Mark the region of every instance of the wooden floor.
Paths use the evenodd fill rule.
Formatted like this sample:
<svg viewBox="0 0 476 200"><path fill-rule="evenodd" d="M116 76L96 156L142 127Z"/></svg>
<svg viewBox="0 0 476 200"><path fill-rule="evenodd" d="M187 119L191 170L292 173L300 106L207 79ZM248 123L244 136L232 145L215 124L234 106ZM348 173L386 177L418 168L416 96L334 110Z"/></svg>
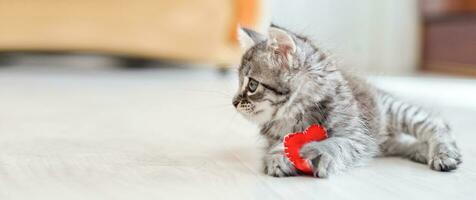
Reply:
<svg viewBox="0 0 476 200"><path fill-rule="evenodd" d="M364 166L327 179L305 177L277 178L265 176L262 172L260 157L263 140L258 136L256 127L242 119L231 107L231 95L235 90L236 80L234 76L222 76L214 71L200 70L140 70L136 71L118 70L72 70L52 68L0 68L0 199L76 199L80 200L107 199L333 199L430 199L434 200L463 199L474 199L476 195L476 131L472 126L476 123L476 81L440 78L380 77L372 79L381 86L441 112L452 123L464 156L464 162L457 172L442 173L429 170L427 166L396 158L379 158Z"/></svg>

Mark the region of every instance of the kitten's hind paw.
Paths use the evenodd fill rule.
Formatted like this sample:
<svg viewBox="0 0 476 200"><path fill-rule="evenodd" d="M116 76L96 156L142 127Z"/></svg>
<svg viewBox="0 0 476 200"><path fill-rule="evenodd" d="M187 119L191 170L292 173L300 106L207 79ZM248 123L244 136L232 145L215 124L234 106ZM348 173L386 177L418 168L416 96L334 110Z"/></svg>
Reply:
<svg viewBox="0 0 476 200"><path fill-rule="evenodd" d="M429 164L430 168L437 171L447 172L450 171L457 169L458 165L461 163L461 159L459 158L455 158L451 157L447 154L438 154L436 155L430 159Z"/></svg>
<svg viewBox="0 0 476 200"><path fill-rule="evenodd" d="M458 149L456 148L449 148L448 146L440 145L438 146L437 146L435 154L431 156L428 163L431 169L438 171L446 172L451 171L457 169L458 165L462 163L461 156Z"/></svg>

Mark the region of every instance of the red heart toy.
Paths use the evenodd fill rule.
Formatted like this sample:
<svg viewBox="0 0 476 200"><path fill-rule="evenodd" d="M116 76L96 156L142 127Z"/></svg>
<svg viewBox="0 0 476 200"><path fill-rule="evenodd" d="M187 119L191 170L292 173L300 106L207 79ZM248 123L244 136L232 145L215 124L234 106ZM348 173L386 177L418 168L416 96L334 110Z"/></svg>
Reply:
<svg viewBox="0 0 476 200"><path fill-rule="evenodd" d="M312 125L303 132L298 132L289 134L284 137L284 148L285 154L289 161L299 170L306 174L312 175L312 168L307 161L300 156L300 150L302 146L310 142L317 141L322 141L328 137L325 128L318 125Z"/></svg>

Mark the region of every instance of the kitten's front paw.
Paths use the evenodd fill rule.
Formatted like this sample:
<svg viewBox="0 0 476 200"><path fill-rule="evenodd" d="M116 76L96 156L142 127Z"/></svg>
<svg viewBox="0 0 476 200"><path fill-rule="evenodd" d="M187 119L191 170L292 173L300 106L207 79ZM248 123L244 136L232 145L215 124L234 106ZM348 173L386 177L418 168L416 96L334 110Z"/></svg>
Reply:
<svg viewBox="0 0 476 200"><path fill-rule="evenodd" d="M304 145L301 149L300 153L303 158L309 161L313 169L313 175L316 177L323 178L327 178L332 174L336 172L337 172L337 165L334 158L328 152L325 148L321 147L316 143L311 143Z"/></svg>
<svg viewBox="0 0 476 200"><path fill-rule="evenodd" d="M284 155L283 153L277 153L275 154L270 154L265 156L264 160L264 164L265 166L264 171L267 175L276 177L280 177L293 176L297 174L297 172L293 165L287 159Z"/></svg>

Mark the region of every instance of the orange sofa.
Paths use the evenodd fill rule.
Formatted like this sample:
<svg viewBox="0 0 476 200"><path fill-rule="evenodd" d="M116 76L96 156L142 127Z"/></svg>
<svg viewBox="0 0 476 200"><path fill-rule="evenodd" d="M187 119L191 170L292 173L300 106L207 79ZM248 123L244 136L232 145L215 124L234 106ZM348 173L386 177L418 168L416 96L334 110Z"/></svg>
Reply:
<svg viewBox="0 0 476 200"><path fill-rule="evenodd" d="M0 51L39 51L103 53L115 55L160 59L169 59L192 62L210 63L225 65L236 63L240 53L239 45L236 40L236 28L238 24L253 28L258 28L266 24L266 8L264 0L137 0L133 1L117 0L84 0L80 1L66 0L0 0Z"/></svg>

